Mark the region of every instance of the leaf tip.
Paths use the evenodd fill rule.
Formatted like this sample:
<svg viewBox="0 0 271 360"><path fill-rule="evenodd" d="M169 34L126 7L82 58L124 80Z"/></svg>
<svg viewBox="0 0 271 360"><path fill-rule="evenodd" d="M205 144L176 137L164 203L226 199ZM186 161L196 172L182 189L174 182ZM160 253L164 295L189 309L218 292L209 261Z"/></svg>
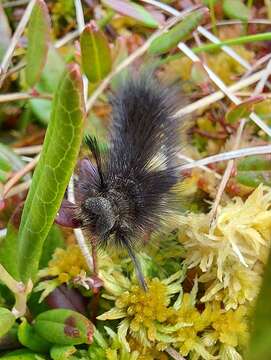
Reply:
<svg viewBox="0 0 271 360"><path fill-rule="evenodd" d="M89 32L97 32L99 31L99 27L98 26L94 20L91 20L88 25L87 24L84 30L88 31Z"/></svg>

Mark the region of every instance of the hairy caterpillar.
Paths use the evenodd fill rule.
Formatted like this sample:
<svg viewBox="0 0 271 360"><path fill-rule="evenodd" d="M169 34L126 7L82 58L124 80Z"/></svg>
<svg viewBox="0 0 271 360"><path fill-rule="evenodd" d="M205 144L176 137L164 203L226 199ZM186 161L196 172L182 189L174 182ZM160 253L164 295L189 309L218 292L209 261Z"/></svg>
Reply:
<svg viewBox="0 0 271 360"><path fill-rule="evenodd" d="M96 138L87 137L86 142L95 160L96 166L88 161L87 170L81 173L79 184L80 197L78 219L82 228L88 232L98 246L104 246L111 244L126 248L134 263L137 275L142 287L147 288L134 251L146 232L151 232L157 230L161 222L170 210L173 186L181 179L177 169L177 153L179 145L179 137L180 121L173 116L176 109L176 100L175 91L162 86L148 75L138 77L129 79L111 100L112 108L112 123L109 138L109 147L105 154L101 154Z"/></svg>

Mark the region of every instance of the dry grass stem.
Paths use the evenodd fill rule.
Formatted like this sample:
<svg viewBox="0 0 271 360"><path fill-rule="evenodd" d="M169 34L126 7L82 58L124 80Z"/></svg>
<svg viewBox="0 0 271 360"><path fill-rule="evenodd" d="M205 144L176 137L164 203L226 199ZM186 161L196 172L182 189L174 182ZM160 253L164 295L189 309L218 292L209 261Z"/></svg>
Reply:
<svg viewBox="0 0 271 360"><path fill-rule="evenodd" d="M20 179L34 168L37 164L39 160L39 155L37 155L34 159L21 169L15 173L12 177L4 186L2 197L5 198L7 194L11 189Z"/></svg>
<svg viewBox="0 0 271 360"><path fill-rule="evenodd" d="M210 156L199 160L196 160L192 163L182 165L179 167L180 171L191 169L195 167L199 167L199 166L212 164L218 162L225 161L238 158L254 155L261 155L270 154L271 152L271 145L263 145L265 146L260 146L244 148L227 152L215 155Z"/></svg>

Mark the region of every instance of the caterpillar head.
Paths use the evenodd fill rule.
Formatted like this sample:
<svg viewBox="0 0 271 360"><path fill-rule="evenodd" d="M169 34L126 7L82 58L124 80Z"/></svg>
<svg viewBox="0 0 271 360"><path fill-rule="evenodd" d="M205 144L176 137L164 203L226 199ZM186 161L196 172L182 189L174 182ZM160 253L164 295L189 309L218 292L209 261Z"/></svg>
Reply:
<svg viewBox="0 0 271 360"><path fill-rule="evenodd" d="M83 226L87 228L97 236L103 238L110 233L114 226L116 222L116 216L114 212L113 208L109 200L101 196L93 197L88 198L82 203L81 208L82 213L84 214L83 219Z"/></svg>

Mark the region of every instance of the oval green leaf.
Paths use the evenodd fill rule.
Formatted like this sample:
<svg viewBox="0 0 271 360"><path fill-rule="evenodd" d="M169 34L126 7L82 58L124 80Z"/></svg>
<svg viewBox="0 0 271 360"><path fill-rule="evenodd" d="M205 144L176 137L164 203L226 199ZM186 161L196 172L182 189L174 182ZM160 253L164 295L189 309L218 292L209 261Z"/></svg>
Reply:
<svg viewBox="0 0 271 360"><path fill-rule="evenodd" d="M14 315L8 309L4 308L0 308L0 337L4 336L11 328L15 322L16 319Z"/></svg>
<svg viewBox="0 0 271 360"><path fill-rule="evenodd" d="M60 345L67 345L88 344L92 343L93 337L93 326L91 322L84 316L74 311L66 309L53 309L40 314L37 317L34 324L34 328L40 336L50 342Z"/></svg>
<svg viewBox="0 0 271 360"><path fill-rule="evenodd" d="M94 22L92 22L86 26L80 37L81 55L82 66L83 70L87 77L89 81L95 83L103 79L111 70L112 66L112 62L110 48L107 39L101 30L99 30Z"/></svg>
<svg viewBox="0 0 271 360"><path fill-rule="evenodd" d="M29 325L25 318L19 326L18 331L18 338L21 344L33 351L40 352L48 352L49 350L52 346L52 344L39 336L31 325Z"/></svg>
<svg viewBox="0 0 271 360"><path fill-rule="evenodd" d="M238 105L234 105L225 115L226 121L232 124L233 123L240 120L240 119L248 117L253 110L254 109L254 105L264 100L264 96L254 96L244 101Z"/></svg>
<svg viewBox="0 0 271 360"><path fill-rule="evenodd" d="M240 0L224 0L223 3L223 8L224 12L227 16L228 17L232 19L237 19L243 21L247 21L249 20L250 12L249 8Z"/></svg>
<svg viewBox="0 0 271 360"><path fill-rule="evenodd" d="M28 46L26 56L26 67L25 71L27 84L31 87L35 85L35 83L39 81L42 71L45 65L49 46L50 38L50 19L48 9L45 2L42 0L37 0L32 12L29 23L28 32Z"/></svg>
<svg viewBox="0 0 271 360"><path fill-rule="evenodd" d="M150 54L161 54L167 52L173 48L176 47L179 42L183 40L188 36L192 34L190 33L199 25L203 18L203 11L197 11L187 16L182 22L181 22L175 26L170 30L168 32L163 34L154 40L151 44L149 50Z"/></svg>
<svg viewBox="0 0 271 360"><path fill-rule="evenodd" d="M55 94L53 102L53 106L51 118L46 134L39 162L34 173L31 187L26 200L22 215L18 238L19 245L18 258L18 265L21 278L25 283L30 278L34 279L38 269L43 244L54 221L57 212L59 208L72 172L76 163L82 139L82 133L85 114L82 81L79 69L77 65L71 65L63 75Z"/></svg>
<svg viewBox="0 0 271 360"><path fill-rule="evenodd" d="M26 349L19 349L21 350L17 350L7 353L3 356L1 356L1 360L44 360L42 359L46 360L40 354L36 354Z"/></svg>
<svg viewBox="0 0 271 360"><path fill-rule="evenodd" d="M156 28L160 25L157 21L144 7L133 2L126 1L122 0L102 0L102 3L116 11L122 14L130 17L138 21L148 27L152 28Z"/></svg>

